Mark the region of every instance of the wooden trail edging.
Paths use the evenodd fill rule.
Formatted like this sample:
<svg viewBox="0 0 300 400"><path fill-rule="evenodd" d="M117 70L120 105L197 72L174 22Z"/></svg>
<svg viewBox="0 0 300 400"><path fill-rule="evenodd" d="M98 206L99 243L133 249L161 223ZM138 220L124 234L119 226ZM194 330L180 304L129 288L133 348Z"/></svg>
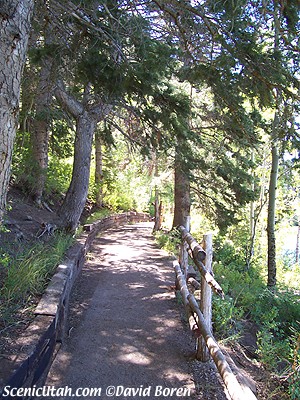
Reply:
<svg viewBox="0 0 300 400"><path fill-rule="evenodd" d="M182 247L185 247L185 241L187 241L190 247L192 259L198 268L201 275L201 285L197 283L192 277L191 281L199 288L201 286L201 293L200 308L194 296L189 291L187 284L189 277L187 273L189 269L187 265L182 266L176 261L174 261L174 268L176 275L176 287L179 286L183 301L187 312L190 329L197 335L197 353L196 358L206 362L209 359L205 351L204 346L213 360L224 382L230 396L232 400L257 400L246 379L242 376L240 378L241 384L230 367L218 344L214 338L212 333L211 320L211 304L210 287L223 298L224 294L222 289L212 276L209 264L212 258L212 242L208 234L205 238L205 242L208 243L209 251L207 256L205 251L187 231L184 227L180 227L182 238ZM209 255L209 261L205 267L201 262ZM234 369L238 374L238 369L234 364ZM186 257L182 256L183 261L186 262ZM199 263L203 265L199 269ZM206 290L209 286L209 291Z"/></svg>
<svg viewBox="0 0 300 400"><path fill-rule="evenodd" d="M83 266L87 252L89 251L93 240L99 232L124 224L134 222L150 221L150 217L148 214L132 212L128 212L107 217L92 224L84 226L84 232L72 247L68 251L65 259L57 268L45 292L35 310L35 317L33 321L17 340L17 345L19 343L20 352L16 355L7 354L0 362L5 362L8 367L6 376L2 375L0 382L0 399L7 399L16 398L6 394L5 387L16 388L32 388L34 385L38 387L43 385L54 356L64 338L67 319L70 294L75 281ZM22 398L25 399L29 396L23 395Z"/></svg>

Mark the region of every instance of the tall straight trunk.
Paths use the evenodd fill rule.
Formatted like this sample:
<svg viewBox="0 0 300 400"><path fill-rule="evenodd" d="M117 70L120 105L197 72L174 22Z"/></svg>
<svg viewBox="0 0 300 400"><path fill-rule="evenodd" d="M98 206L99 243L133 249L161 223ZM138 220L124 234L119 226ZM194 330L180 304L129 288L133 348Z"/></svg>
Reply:
<svg viewBox="0 0 300 400"><path fill-rule="evenodd" d="M32 196L38 205L41 205L45 185L48 166L48 155L50 131L51 109L54 86L54 77L55 65L57 65L57 55L53 54L54 32L54 28L49 17L49 12L44 1L37 0L39 3L37 19L44 22L43 26L45 42L44 49L45 52L40 61L38 81L36 91L34 107L35 115L32 121L31 137L33 156L33 185L31 189Z"/></svg>
<svg viewBox="0 0 300 400"><path fill-rule="evenodd" d="M190 195L190 182L189 177L183 166L181 158L177 153L175 157L175 165L174 188L174 209L173 228L181 225L186 226L187 220L189 219L190 213L191 202Z"/></svg>
<svg viewBox="0 0 300 400"><path fill-rule="evenodd" d="M102 141L100 135L96 133L95 138L95 174L96 196L96 204L99 208L103 207L103 192L102 188L103 180L103 160L102 145Z"/></svg>
<svg viewBox="0 0 300 400"><path fill-rule="evenodd" d="M276 287L276 247L275 224L276 198L277 186L278 171L279 165L279 157L277 145L276 143L273 143L272 148L272 165L270 177L269 187L268 218L267 225L268 247L268 272L267 285L270 287Z"/></svg>
<svg viewBox="0 0 300 400"><path fill-rule="evenodd" d="M163 209L163 205L159 198L159 191L157 186L155 186L155 199L154 203L155 213L155 221L154 225L153 232L156 232L160 230L161 229L163 216L162 215Z"/></svg>
<svg viewBox="0 0 300 400"><path fill-rule="evenodd" d="M50 109L52 101L52 93L53 83L51 75L53 60L50 56L43 60L43 64L40 71L39 83L38 84L35 105L35 117L32 121L32 129L31 134L33 154L35 167L33 171L34 174L33 179L32 195L37 204L41 205L46 180L46 176L48 165L48 155L50 127Z"/></svg>
<svg viewBox="0 0 300 400"><path fill-rule="evenodd" d="M154 225L153 232L156 232L160 230L162 225L162 203L160 199L159 189L157 184L155 184L155 189L154 210L154 216L155 220ZM157 181L158 175L158 163L157 156L156 152L153 152L154 175Z"/></svg>
<svg viewBox="0 0 300 400"><path fill-rule="evenodd" d="M267 286L271 288L275 288L276 284L276 244L275 225L276 203L277 184L278 176L279 163L278 140L278 134L280 126L283 121L279 119L283 117L282 116L280 111L282 107L282 98L280 89L276 89L276 106L272 129L272 136L271 134L272 146L271 152L272 160L272 164L269 183L268 204L268 218L267 225L268 247L268 269ZM279 46L279 6L275 0L273 1L274 9L274 50L278 50Z"/></svg>
<svg viewBox="0 0 300 400"><path fill-rule="evenodd" d="M298 217L298 225L296 241L296 247L295 251L296 255L295 256L295 261L297 265L299 262L299 249L300 233L300 217Z"/></svg>
<svg viewBox="0 0 300 400"><path fill-rule="evenodd" d="M71 183L68 190L62 206L59 211L62 226L67 230L72 232L76 230L80 217L84 208L88 192L90 173L90 167L92 148L93 137L96 125L95 121L88 112L85 112L80 115L77 121L74 151L74 159Z"/></svg>
<svg viewBox="0 0 300 400"><path fill-rule="evenodd" d="M21 1L15 0L3 0L0 4L0 109L0 224L2 220L6 205L6 199L10 176L13 147L15 137L18 123L21 79L26 56L28 40L30 29L31 18L34 4L34 0L25 0Z"/></svg>
<svg viewBox="0 0 300 400"><path fill-rule="evenodd" d="M25 65L23 73L21 89L21 107L19 121L19 127L20 133L17 138L18 142L16 143L19 150L22 150L24 146L27 132L30 132L31 128L32 113L34 104L34 98L36 91L36 73L29 65Z"/></svg>

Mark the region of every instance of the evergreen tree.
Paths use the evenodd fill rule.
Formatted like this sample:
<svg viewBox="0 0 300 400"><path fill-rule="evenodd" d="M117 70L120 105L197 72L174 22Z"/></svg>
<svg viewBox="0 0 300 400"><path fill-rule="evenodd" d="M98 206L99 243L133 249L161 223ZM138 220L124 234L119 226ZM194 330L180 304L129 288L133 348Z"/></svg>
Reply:
<svg viewBox="0 0 300 400"><path fill-rule="evenodd" d="M137 104L144 104L144 110L148 110L152 119L155 114L154 106L150 107L149 103L159 104L167 96L168 84L165 89L161 87L162 77L166 77L172 63L170 46L152 37L148 24L143 18L128 13L123 4L116 1L92 9L92 13L85 2L86 9L76 10L79 18L74 24L78 23L81 29L88 28L82 32L77 59L72 70L68 69L69 79L65 79L66 85L58 85L56 91L57 97L66 111L75 118L77 127L76 132L73 175L70 187L60 211L63 226L70 230L74 230L78 222L86 200L89 177L89 173L93 135L98 122L109 118L108 114L115 110L123 108L137 108ZM145 136L142 141L145 149L148 141L153 142L153 135L148 136L145 130ZM146 111L142 115L144 121L149 122L150 118ZM77 38L75 46L79 43Z"/></svg>

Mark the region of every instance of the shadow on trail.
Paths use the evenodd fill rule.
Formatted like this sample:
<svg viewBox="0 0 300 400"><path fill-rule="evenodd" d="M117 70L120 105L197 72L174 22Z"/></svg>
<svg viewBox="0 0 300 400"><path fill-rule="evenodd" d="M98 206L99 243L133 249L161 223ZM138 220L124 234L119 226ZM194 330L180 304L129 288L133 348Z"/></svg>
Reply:
<svg viewBox="0 0 300 400"><path fill-rule="evenodd" d="M156 247L152 238L149 224L140 224L109 231L103 236L96 239L76 287L71 303L69 337L57 357L50 372L47 384L57 387L68 386L74 388L101 388L101 398L129 398L121 388L139 388L140 392L132 398L176 399L179 392L196 399L195 388L188 360L194 351L190 335L183 326L172 286L174 282L171 257ZM113 396L105 392L112 385L120 391ZM178 390L171 395L171 389Z"/></svg>

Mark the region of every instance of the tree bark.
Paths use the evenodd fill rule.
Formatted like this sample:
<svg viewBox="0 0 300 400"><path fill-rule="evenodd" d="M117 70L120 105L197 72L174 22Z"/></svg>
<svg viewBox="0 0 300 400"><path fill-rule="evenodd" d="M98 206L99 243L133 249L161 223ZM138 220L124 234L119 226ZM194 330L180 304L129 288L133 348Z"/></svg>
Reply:
<svg viewBox="0 0 300 400"><path fill-rule="evenodd" d="M102 142L101 138L99 134L95 134L95 174L96 196L96 204L99 208L103 207L103 192L102 188L103 180L103 159L102 146Z"/></svg>
<svg viewBox="0 0 300 400"><path fill-rule="evenodd" d="M77 121L74 151L74 158L72 176L72 180L63 203L59 211L59 215L61 219L61 224L67 231L74 232L78 225L80 217L84 208L88 192L90 173L90 167L93 137L96 125L95 119L91 119L89 112L85 111L79 117Z"/></svg>
<svg viewBox="0 0 300 400"><path fill-rule="evenodd" d="M1 34L0 39L0 224L2 220L6 205L6 199L10 177L13 146L17 128L19 113L19 106L21 79L26 56L29 35L31 23L31 18L34 4L34 0L25 0L21 1L13 0L3 0L0 4L0 30Z"/></svg>
<svg viewBox="0 0 300 400"><path fill-rule="evenodd" d="M156 232L160 230L162 225L162 202L160 201L159 190L157 183L155 186L155 196L154 205L155 221L154 225L153 232ZM153 154L154 168L154 176L157 180L158 176L158 167L157 154L155 153Z"/></svg>
<svg viewBox="0 0 300 400"><path fill-rule="evenodd" d="M295 250L296 254L295 261L297 265L299 262L299 249L300 233L300 217L298 217L298 227L296 241L296 248Z"/></svg>
<svg viewBox="0 0 300 400"><path fill-rule="evenodd" d="M55 91L55 95L61 103L63 107L72 117L76 119L76 132L74 150L74 159L71 183L63 203L59 211L59 215L61 219L60 226L69 232L74 232L77 227L86 202L88 192L92 146L93 138L97 123L104 119L107 114L111 111L112 105L105 105L101 102L96 104L90 104L90 84L86 85L82 102L80 102L66 91L60 82Z"/></svg>
<svg viewBox="0 0 300 400"><path fill-rule="evenodd" d="M190 215L191 200L190 197L190 182L189 178L182 165L180 158L177 153L175 157L175 172L174 195L174 211L173 228L181 225L184 226L186 225L186 222Z"/></svg>
<svg viewBox="0 0 300 400"><path fill-rule="evenodd" d="M272 165L270 177L269 188L268 218L267 225L268 247L268 272L267 285L270 287L276 287L276 247L275 224L276 198L277 186L278 171L279 165L279 157L277 145L276 143L273 143L272 150ZM277 118L275 115L275 119Z"/></svg>
<svg viewBox="0 0 300 400"><path fill-rule="evenodd" d="M153 232L156 232L160 230L162 225L162 219L163 219L162 215L163 209L163 205L159 198L159 192L157 186L155 188L155 200L154 204L155 212L155 221L154 225Z"/></svg>
<svg viewBox="0 0 300 400"><path fill-rule="evenodd" d="M31 134L33 154L35 164L33 182L32 195L37 204L41 205L46 179L48 164L48 159L49 137L50 132L49 128L50 122L50 109L52 101L52 93L53 83L51 76L53 61L52 57L47 57L43 60L43 64L40 71L40 76L37 91L35 106L35 117L32 121L32 129Z"/></svg>

